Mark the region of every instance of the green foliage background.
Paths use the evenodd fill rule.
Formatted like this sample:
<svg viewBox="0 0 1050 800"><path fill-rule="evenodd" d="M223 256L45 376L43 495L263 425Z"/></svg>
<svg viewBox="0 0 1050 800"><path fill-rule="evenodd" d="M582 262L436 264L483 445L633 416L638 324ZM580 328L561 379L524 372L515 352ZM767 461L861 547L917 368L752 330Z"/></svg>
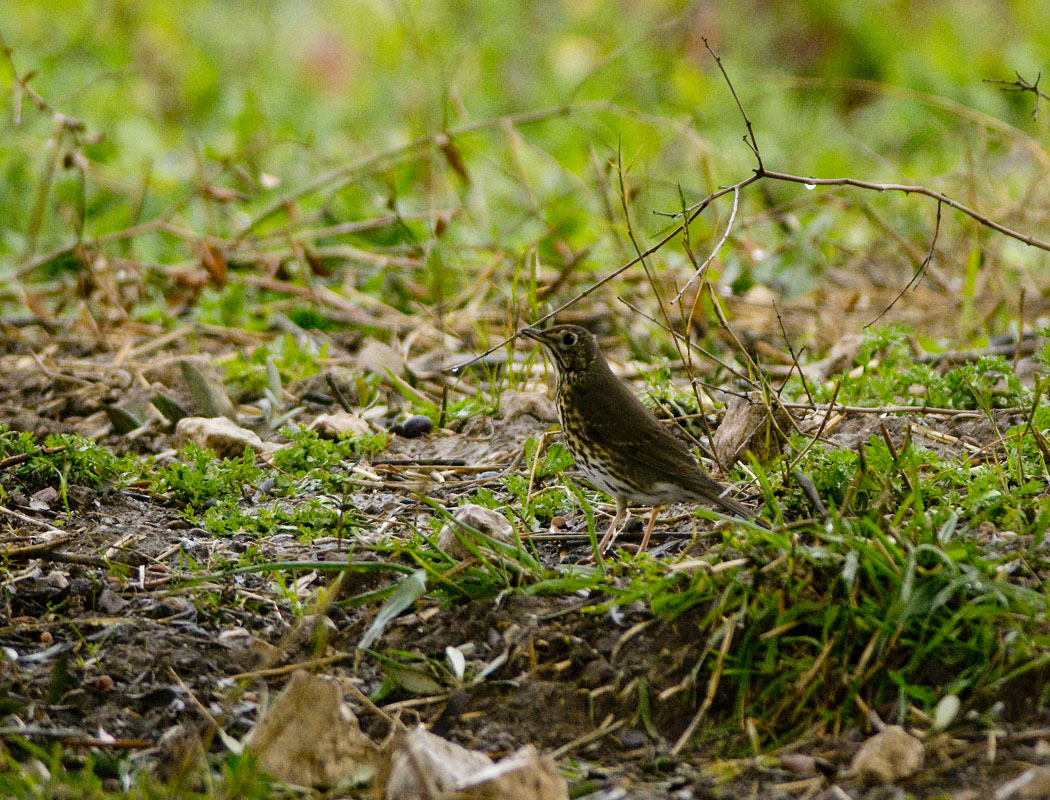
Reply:
<svg viewBox="0 0 1050 800"><path fill-rule="evenodd" d="M1033 95L1004 92L984 79L1034 78L1050 61L1050 37L1040 5L1023 2L659 2L360 2L352 0L139 3L132 0L6 0L0 29L21 74L34 73L30 85L61 112L81 118L101 140L84 146L90 162L85 233L90 236L121 229L180 205L180 220L194 230L224 236L244 223L243 212L216 215L192 189L203 182L223 183L248 195L250 210L329 169L449 128L562 104L604 104L521 128L527 141L507 160L507 140L491 132L459 142L474 181L461 185L426 160L380 170L340 195L336 213L350 217L398 202L403 210L441 204L444 195L466 201L474 217L459 231L464 240L495 240L513 250L556 232L578 247L595 241L598 221L577 211L580 183L593 181L593 159L606 160L620 148L644 194L636 200L643 232L654 235L665 223L648 211L677 209L679 182L692 200L718 185L741 179L753 165L736 109L701 37L719 51L756 126L768 166L798 173L883 180L954 181L981 163L977 192L988 189L1019 197L1036 168L1045 170L1046 114L1032 121ZM8 110L0 123L0 259L21 262L39 183L48 163L52 122L23 99L20 125ZM54 195L47 204L36 253L70 241L78 175L60 167ZM134 254L167 263L186 256L176 246L141 240ZM929 223L927 208L896 204L905 221ZM771 187L772 201L796 193L798 187ZM262 173L281 178L276 190L258 185ZM0 81L11 86L11 65L0 61Z"/></svg>

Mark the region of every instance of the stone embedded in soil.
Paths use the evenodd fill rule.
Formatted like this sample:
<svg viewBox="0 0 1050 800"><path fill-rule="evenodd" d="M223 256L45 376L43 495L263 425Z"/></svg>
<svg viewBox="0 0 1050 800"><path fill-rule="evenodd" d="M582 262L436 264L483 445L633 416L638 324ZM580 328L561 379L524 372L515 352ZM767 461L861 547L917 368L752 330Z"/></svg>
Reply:
<svg viewBox="0 0 1050 800"><path fill-rule="evenodd" d="M529 415L542 422L556 422L558 418L554 404L545 393L508 390L501 393L500 398L500 417L506 420L511 420L523 415Z"/></svg>
<svg viewBox="0 0 1050 800"><path fill-rule="evenodd" d="M919 771L923 765L924 751L922 742L909 734L901 726L889 726L865 742L854 757L851 766L851 771L865 786L894 783Z"/></svg>
<svg viewBox="0 0 1050 800"><path fill-rule="evenodd" d="M49 510L60 498L58 490L49 486L42 489L36 492L30 497L29 506L32 510L41 511Z"/></svg>
<svg viewBox="0 0 1050 800"><path fill-rule="evenodd" d="M310 423L309 429L317 432L321 438L330 439L336 439L342 435L360 436L370 434L372 429L367 421L355 414L344 411L338 411L330 414L321 414Z"/></svg>
<svg viewBox="0 0 1050 800"><path fill-rule="evenodd" d="M453 518L467 527L473 528L493 538L503 542L511 542L513 538L513 527L507 519L494 510L475 504L469 504L457 508L453 513ZM455 531L457 526L451 522L444 525L438 536L438 546L452 557L459 559L471 558L471 552L458 538ZM460 530L463 535L469 534Z"/></svg>
<svg viewBox="0 0 1050 800"><path fill-rule="evenodd" d="M433 428L433 424L429 418L423 415L413 415L402 422L394 425L389 429L396 434L405 438L417 438L429 434Z"/></svg>
<svg viewBox="0 0 1050 800"><path fill-rule="evenodd" d="M220 458L240 457L246 448L258 453L266 453L276 449L273 444L263 442L259 436L251 431L240 427L225 417L188 417L179 421L176 426L174 439L176 447L182 447L191 442L203 448L212 450Z"/></svg>

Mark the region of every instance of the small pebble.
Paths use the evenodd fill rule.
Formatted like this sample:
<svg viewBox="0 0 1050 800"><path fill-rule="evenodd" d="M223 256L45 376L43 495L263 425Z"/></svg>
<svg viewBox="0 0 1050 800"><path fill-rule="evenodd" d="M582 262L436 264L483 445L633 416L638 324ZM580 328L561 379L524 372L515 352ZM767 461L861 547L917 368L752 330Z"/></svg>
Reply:
<svg viewBox="0 0 1050 800"><path fill-rule="evenodd" d="M405 438L417 438L430 433L433 429L433 425L430 419L423 415L413 415L401 423L393 425L390 430L394 433Z"/></svg>
<svg viewBox="0 0 1050 800"><path fill-rule="evenodd" d="M621 744L625 749L632 750L645 746L650 741L644 732L632 729L624 732L620 739Z"/></svg>
<svg viewBox="0 0 1050 800"><path fill-rule="evenodd" d="M97 677L94 682L94 688L98 691L108 691L113 689L115 682L111 676L107 674L104 674Z"/></svg>

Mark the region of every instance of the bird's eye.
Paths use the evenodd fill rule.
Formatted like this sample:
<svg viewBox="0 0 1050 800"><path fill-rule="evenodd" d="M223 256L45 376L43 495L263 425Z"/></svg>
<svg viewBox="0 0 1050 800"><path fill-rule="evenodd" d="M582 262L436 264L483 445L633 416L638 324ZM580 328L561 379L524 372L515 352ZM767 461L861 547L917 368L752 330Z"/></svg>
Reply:
<svg viewBox="0 0 1050 800"><path fill-rule="evenodd" d="M570 347L574 345L577 341L577 335L573 333L568 332L563 335L561 342L564 347Z"/></svg>

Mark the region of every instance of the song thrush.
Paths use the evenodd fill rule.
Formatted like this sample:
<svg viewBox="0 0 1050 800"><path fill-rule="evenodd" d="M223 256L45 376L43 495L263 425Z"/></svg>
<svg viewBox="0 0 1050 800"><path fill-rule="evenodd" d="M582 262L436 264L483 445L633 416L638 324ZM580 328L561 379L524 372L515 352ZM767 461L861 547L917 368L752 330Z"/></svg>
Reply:
<svg viewBox="0 0 1050 800"><path fill-rule="evenodd" d="M728 489L707 475L685 444L664 426L620 378L614 376L599 347L595 335L576 325L557 325L545 330L526 328L520 332L543 345L553 362L557 373L556 405L565 440L578 468L592 485L615 498L618 511L598 547L603 554L612 542L629 503L653 506L639 552L646 550L659 507L680 502L703 501L715 504L731 513L749 519L755 512L724 494Z"/></svg>

